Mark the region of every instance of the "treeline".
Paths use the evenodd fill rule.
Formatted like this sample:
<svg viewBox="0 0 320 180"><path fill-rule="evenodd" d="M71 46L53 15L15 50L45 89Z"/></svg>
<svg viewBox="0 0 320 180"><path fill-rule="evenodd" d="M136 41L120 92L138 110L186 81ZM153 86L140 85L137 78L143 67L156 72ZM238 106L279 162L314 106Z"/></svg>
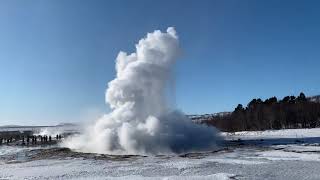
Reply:
<svg viewBox="0 0 320 180"><path fill-rule="evenodd" d="M227 131L232 132L236 131L253 130L281 129L288 128L311 128L320 127L320 103L318 102L309 101L306 97L304 93L300 93L299 97L291 96L285 96L282 100L278 100L276 97L272 97L264 101L260 99L253 99L245 108L243 105L239 104L232 113L222 116L213 116L207 120L201 122L207 124L212 125L223 131Z"/></svg>

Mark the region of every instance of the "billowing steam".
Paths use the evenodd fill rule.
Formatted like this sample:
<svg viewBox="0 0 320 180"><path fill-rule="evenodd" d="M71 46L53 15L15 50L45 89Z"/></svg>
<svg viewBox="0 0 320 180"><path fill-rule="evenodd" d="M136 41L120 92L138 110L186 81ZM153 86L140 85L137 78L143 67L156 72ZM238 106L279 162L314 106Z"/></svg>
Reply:
<svg viewBox="0 0 320 180"><path fill-rule="evenodd" d="M216 129L201 125L195 124L183 114L168 107L166 100L166 94L171 77L171 72L173 67L179 54L179 44L178 37L174 28L169 27L166 33L157 30L152 33L148 33L146 37L140 40L136 47L136 52L128 55L126 52L120 52L116 60L116 67L117 75L115 79L109 82L106 94L106 102L110 105L112 112L105 115L100 119L82 135L69 138L64 143L64 145L76 151L100 153L113 154L156 154L179 153L196 150L203 150L214 147L217 139L217 134Z"/></svg>

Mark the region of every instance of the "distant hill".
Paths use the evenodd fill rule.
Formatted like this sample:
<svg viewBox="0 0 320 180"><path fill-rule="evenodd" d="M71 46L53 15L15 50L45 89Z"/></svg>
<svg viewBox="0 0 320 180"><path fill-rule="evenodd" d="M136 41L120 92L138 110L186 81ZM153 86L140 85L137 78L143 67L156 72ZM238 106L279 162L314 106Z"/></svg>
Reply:
<svg viewBox="0 0 320 180"><path fill-rule="evenodd" d="M57 125L55 126L77 126L79 124L75 123L61 123Z"/></svg>
<svg viewBox="0 0 320 180"><path fill-rule="evenodd" d="M320 103L320 95L316 95L318 96L312 96L307 98L309 101L314 102Z"/></svg>
<svg viewBox="0 0 320 180"><path fill-rule="evenodd" d="M4 126L0 126L0 128L13 128L22 127L19 125L2 125Z"/></svg>
<svg viewBox="0 0 320 180"><path fill-rule="evenodd" d="M219 113L205 114L197 115L199 114L189 115L186 116L191 119L193 122L200 123L204 121L206 121L210 119L219 116L217 117L221 117L226 116L231 114L233 112L217 112Z"/></svg>
<svg viewBox="0 0 320 180"><path fill-rule="evenodd" d="M21 125L4 125L0 126L0 128L34 128L49 127L55 127L53 126L40 126L42 125L38 126L33 126L29 125L25 126Z"/></svg>
<svg viewBox="0 0 320 180"><path fill-rule="evenodd" d="M54 127L69 126L77 126L80 124L74 123L59 123L61 124L53 125L38 125L34 126L30 125L3 125L1 126L0 124L0 128L34 128L49 127Z"/></svg>

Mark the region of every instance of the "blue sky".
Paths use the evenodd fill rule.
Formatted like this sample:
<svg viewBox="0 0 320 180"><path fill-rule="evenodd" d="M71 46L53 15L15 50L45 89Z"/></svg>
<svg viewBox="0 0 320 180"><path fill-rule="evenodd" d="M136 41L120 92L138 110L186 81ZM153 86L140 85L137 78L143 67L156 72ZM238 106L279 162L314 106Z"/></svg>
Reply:
<svg viewBox="0 0 320 180"><path fill-rule="evenodd" d="M98 114L110 111L104 101L104 95L107 83L115 77L114 62L119 50L130 52L134 51L134 44L147 33L157 29L164 30L169 26L174 26L179 35L183 53L176 67L176 104L179 109L189 114L231 111L239 103L247 104L252 98L266 98L272 96L282 97L286 95L296 95L302 91L309 95L320 94L320 78L319 74L320 60L320 1L314 1L240 0L216 1L211 0L193 1L174 1L170 0L158 1L139 0L135 1L120 1L42 0L19 1L13 0L1 0L0 5L0 124L55 124L61 122L74 122L95 119Z"/></svg>

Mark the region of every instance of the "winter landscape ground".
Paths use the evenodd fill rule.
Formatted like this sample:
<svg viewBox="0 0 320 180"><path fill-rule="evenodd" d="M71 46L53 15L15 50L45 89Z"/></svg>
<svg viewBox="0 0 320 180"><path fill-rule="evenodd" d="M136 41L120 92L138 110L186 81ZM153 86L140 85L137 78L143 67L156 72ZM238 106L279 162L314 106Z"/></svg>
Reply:
<svg viewBox="0 0 320 180"><path fill-rule="evenodd" d="M207 152L198 152L185 154L149 156L127 155L120 156L110 155L92 154L73 152L57 145L37 147L8 146L4 145L0 146L0 179L318 179L320 176L320 129L290 129L284 130L226 133L221 133L223 140L217 149ZM61 133L64 129L54 128L45 128L46 133L54 133L58 130Z"/></svg>

